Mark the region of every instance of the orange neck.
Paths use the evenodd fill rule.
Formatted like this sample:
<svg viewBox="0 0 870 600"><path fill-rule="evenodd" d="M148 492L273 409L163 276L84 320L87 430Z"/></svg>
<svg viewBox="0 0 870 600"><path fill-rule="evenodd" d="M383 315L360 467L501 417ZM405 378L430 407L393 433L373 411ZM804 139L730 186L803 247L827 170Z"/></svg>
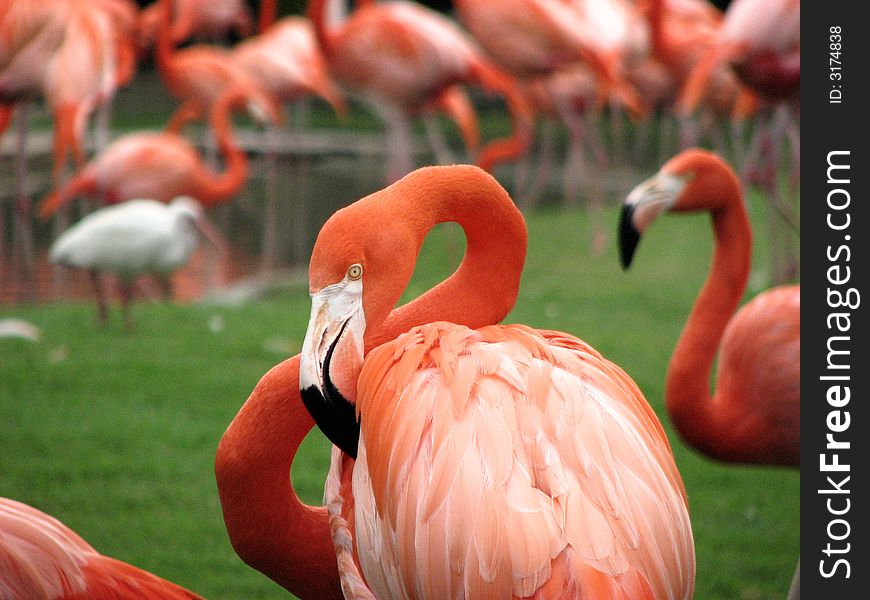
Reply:
<svg viewBox="0 0 870 600"><path fill-rule="evenodd" d="M216 103L210 116L210 123L218 145L219 150L225 162L226 167L223 173L205 172L199 194L202 202L209 205L224 200L238 192L244 184L248 173L248 162L245 153L241 150L236 142L232 128L231 115L233 108L239 101L239 93L228 92Z"/></svg>
<svg viewBox="0 0 870 600"><path fill-rule="evenodd" d="M172 27L173 16L175 0L161 0L162 4L160 10L160 19L158 27L155 51L155 56L159 71L170 86L174 75L173 62L172 60L175 49L175 45L173 40Z"/></svg>
<svg viewBox="0 0 870 600"><path fill-rule="evenodd" d="M408 281L396 281L392 296L373 315L367 310L368 330L365 347L369 349L394 338L414 326L435 321L446 321L474 328L496 323L504 319L513 307L517 296L527 248L527 234L524 220L505 190L491 177L473 167L433 167L416 171L383 191L379 212L385 218L402 220L400 227L408 228L415 240L418 252L425 237L434 226L443 222L455 222L461 226L467 239L465 256L456 271L444 281L411 302L391 310ZM391 311L378 327L378 322L387 311Z"/></svg>
<svg viewBox="0 0 870 600"><path fill-rule="evenodd" d="M307 17L311 20L319 46L326 57L332 52L334 36L334 32L330 30L327 21L328 6L329 0L310 0L306 11Z"/></svg>
<svg viewBox="0 0 870 600"><path fill-rule="evenodd" d="M708 277L698 296L675 349L667 373L665 397L667 410L680 434L689 444L707 455L720 456L725 451L716 444L727 439L727 435L716 435L716 430L726 425L717 420L716 400L710 396L710 377L713 363L724 331L738 305L746 286L751 262L751 228L737 180L729 173L729 197L724 206L711 212L715 238L715 249Z"/></svg>
<svg viewBox="0 0 870 600"><path fill-rule="evenodd" d="M264 376L228 428L218 447L215 464L217 484L227 530L235 550L246 563L260 571L297 596L316 598L342 598L326 508L309 506L301 502L294 490L289 476L293 460L300 444L314 423L302 403L299 392L299 354L276 366Z"/></svg>
<svg viewBox="0 0 870 600"><path fill-rule="evenodd" d="M493 140L483 148L477 161L478 166L487 171L491 171L494 166L500 163L518 158L528 150L532 142L534 113L532 107L521 91L519 86L513 78L482 62L475 62L470 66L475 77L486 90L499 93L503 95L510 113L513 133L510 138Z"/></svg>
<svg viewBox="0 0 870 600"><path fill-rule="evenodd" d="M258 30L260 34L264 33L267 29L273 25L276 19L277 9L277 0L262 0L260 7Z"/></svg>

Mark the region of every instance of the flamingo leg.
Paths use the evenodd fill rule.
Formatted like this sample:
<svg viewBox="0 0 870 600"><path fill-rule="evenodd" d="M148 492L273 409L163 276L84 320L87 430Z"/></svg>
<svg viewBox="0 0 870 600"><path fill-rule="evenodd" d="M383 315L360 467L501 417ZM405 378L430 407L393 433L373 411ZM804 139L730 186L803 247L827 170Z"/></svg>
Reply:
<svg viewBox="0 0 870 600"><path fill-rule="evenodd" d="M554 159L556 140L556 126L551 120L545 119L541 125L538 146L537 160L531 151L520 164L520 168L517 178L517 188L522 190L522 206L524 210L531 208L539 203L549 181ZM533 176L529 175L535 162L538 164Z"/></svg>
<svg viewBox="0 0 870 600"><path fill-rule="evenodd" d="M387 130L386 148L387 154L387 181L391 183L401 178L413 169L413 141L409 119L400 108L384 101L370 99L368 103L385 123Z"/></svg>
<svg viewBox="0 0 870 600"><path fill-rule="evenodd" d="M450 150L443 133L437 116L427 112L422 117L425 130L428 141L433 151L436 163L440 165L448 165L457 163L454 155Z"/></svg>
<svg viewBox="0 0 870 600"><path fill-rule="evenodd" d="M35 291L35 257L34 242L32 232L32 204L27 187L28 163L28 151L27 144L28 128L30 117L30 103L22 103L18 112L16 147L16 188L14 218L14 244L16 260L14 262L23 276L26 283L26 292L32 296Z"/></svg>
<svg viewBox="0 0 870 600"><path fill-rule="evenodd" d="M273 269L277 266L277 254L278 234L277 230L278 214L278 196L277 181L278 177L277 150L278 145L277 132L274 126L270 124L265 133L266 150L264 158L266 164L265 201L265 208L261 264L261 270L265 271Z"/></svg>

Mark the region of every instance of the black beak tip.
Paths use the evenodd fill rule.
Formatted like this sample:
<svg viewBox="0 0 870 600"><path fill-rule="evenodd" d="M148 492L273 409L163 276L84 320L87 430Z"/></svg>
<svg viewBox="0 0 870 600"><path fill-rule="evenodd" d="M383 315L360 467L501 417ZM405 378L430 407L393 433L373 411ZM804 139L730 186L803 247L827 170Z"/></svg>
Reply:
<svg viewBox="0 0 870 600"><path fill-rule="evenodd" d="M303 403L319 428L332 443L349 456L355 460L357 456L358 444L360 430L359 423L356 419L355 408L334 389L330 383L327 395L313 385L299 390Z"/></svg>
<svg viewBox="0 0 870 600"><path fill-rule="evenodd" d="M635 251L640 239L640 233L634 225L633 220L634 206L625 204L622 209L619 227L619 234L620 258L623 270L627 270L631 264Z"/></svg>

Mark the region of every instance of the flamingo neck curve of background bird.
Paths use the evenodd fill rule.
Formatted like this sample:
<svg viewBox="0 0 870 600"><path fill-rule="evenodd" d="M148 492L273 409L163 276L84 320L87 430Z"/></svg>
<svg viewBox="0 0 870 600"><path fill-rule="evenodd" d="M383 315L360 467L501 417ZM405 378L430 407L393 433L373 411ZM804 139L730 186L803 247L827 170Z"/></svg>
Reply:
<svg viewBox="0 0 870 600"><path fill-rule="evenodd" d="M211 110L210 121L225 166L223 172L217 172L208 167L202 159L184 138L170 132L129 134L134 137L117 139L105 152L110 154L115 146L128 142L140 146L145 142L145 150L150 151L153 146L163 144L177 144L183 140L185 149L192 157L189 165L191 182L186 186L185 194L193 196L205 206L210 207L236 194L245 183L248 172L248 163L246 155L236 142L231 123L232 113L249 98L243 89L233 88L226 91ZM89 163L61 188L53 191L40 202L39 215L44 219L51 217L60 207L80 194L103 195L103 202L116 203L130 198L118 196L117 192L111 189L101 189L100 155ZM280 117L271 105L263 107L271 119L278 121Z"/></svg>
<svg viewBox="0 0 870 600"><path fill-rule="evenodd" d="M299 358L298 354L267 372L228 428L221 441L216 456L216 477L226 525L233 546L244 561L300 597L341 598L335 555L325 508L306 506L297 496L288 477L297 448L315 423L301 401L299 386ZM479 177L479 187L470 184L464 174L475 167L449 169L434 167L417 170L393 185L344 210L331 220L334 226L368 227L373 237L382 235L380 214L365 208L386 200L393 207L409 202L413 191L420 208L412 214L393 212L392 220L407 216L389 230L400 231L412 260L430 229L439 222L456 221L464 228L468 239L465 258L453 275L427 293L391 311L413 272L413 263L398 265L395 253L371 258L397 264L388 292L373 298L369 316L372 326L365 342L366 352L414 326L435 320L448 320L474 328L502 320L512 308L519 288L520 273L525 259L526 229L521 215L511 202L492 203L492 194L508 195L490 176Z"/></svg>
<svg viewBox="0 0 870 600"><path fill-rule="evenodd" d="M751 378L741 384L735 377L749 377L749 365L759 357L737 358L742 364L724 366L725 348L735 357L733 331L735 312L746 287L751 265L752 236L750 223L737 176L724 160L712 153L693 149L680 154L664 165L658 174L635 189L626 202L623 217L623 235L631 220L637 236L661 211L682 212L709 211L715 236L714 251L708 276L698 295L675 348L667 371L665 395L666 408L681 437L695 449L712 458L727 462L799 466L799 454L793 433L779 440L773 425L758 432L759 421L748 422L749 402L794 402L793 398L773 399L780 393L772 388L766 392L749 389L758 378ZM799 295L799 286L783 286L764 294L770 298ZM710 390L710 376L718 353L720 362L714 395ZM624 265L629 264L637 237L623 251ZM789 306L788 313L777 317L784 322L792 319L794 307ZM775 377L785 373L769 373Z"/></svg>

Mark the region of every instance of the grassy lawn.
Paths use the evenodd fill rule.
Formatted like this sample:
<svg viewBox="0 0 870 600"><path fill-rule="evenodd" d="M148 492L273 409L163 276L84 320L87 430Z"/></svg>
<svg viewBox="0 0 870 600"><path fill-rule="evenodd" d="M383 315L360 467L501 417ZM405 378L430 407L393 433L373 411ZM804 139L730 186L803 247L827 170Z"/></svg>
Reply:
<svg viewBox="0 0 870 600"><path fill-rule="evenodd" d="M42 342L0 339L0 495L27 502L63 520L101 551L149 570L213 599L284 598L288 594L237 559L225 534L213 476L214 451L222 433L261 375L280 360L300 349L309 309L306 290L302 287L236 309L203 304L183 306L140 303L135 309L136 330L126 335L117 316L107 329L95 326L93 305L80 303L0 307L0 316L29 319L43 329ZM603 256L589 257L590 229L585 213L575 210L542 209L529 215L530 249L520 299L508 321L567 331L586 339L633 376L665 422L688 491L697 548L697 598L706 600L763 599L784 597L799 551L799 475L793 471L716 465L686 449L674 435L662 410L663 377L668 358L707 268L711 238L706 217L662 219L644 238L631 273L620 272L612 238ZM441 226L428 239L407 295L415 296L445 276L461 258L464 242L458 227ZM329 452L322 436L313 432L302 448L293 477L301 496L310 503L319 501ZM751 295L763 288L764 239L757 244ZM616 212L607 213L608 228L616 223Z"/></svg>

